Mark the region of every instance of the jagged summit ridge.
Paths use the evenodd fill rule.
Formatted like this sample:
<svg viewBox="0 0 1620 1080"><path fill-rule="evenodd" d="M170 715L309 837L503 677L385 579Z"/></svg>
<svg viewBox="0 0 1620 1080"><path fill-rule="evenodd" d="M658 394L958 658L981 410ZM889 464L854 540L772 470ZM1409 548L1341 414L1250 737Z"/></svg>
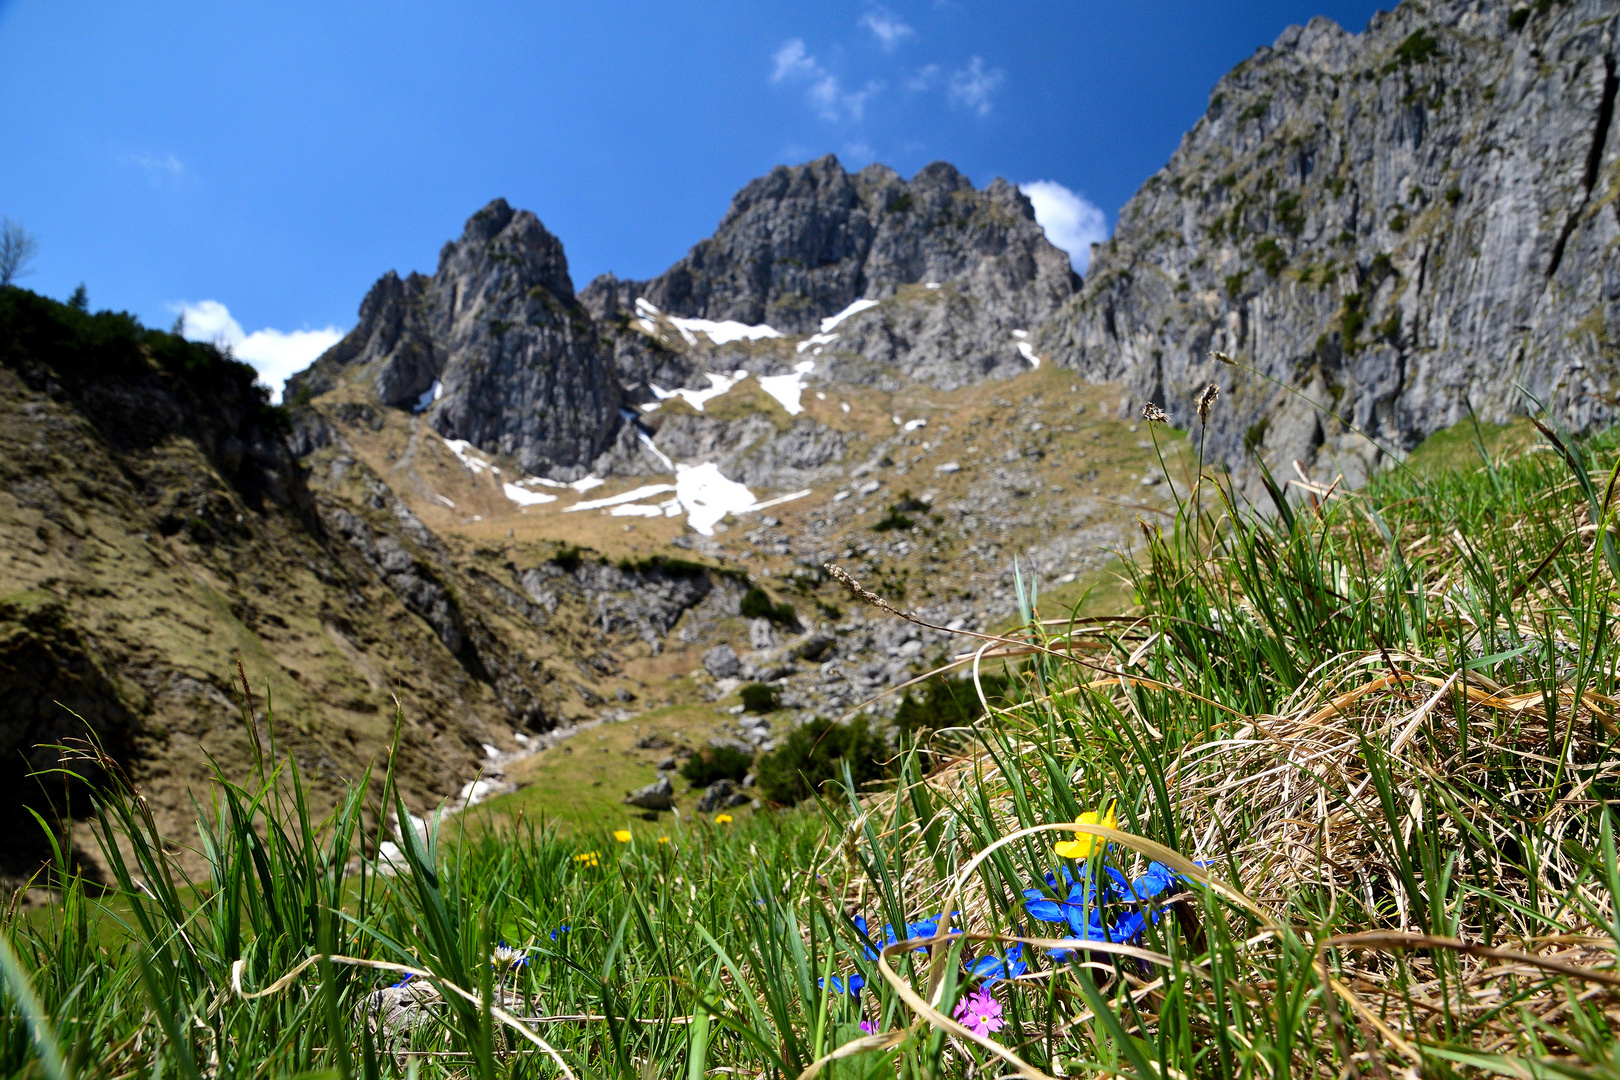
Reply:
<svg viewBox="0 0 1620 1080"><path fill-rule="evenodd" d="M1137 400L1161 401L1178 424L1194 424L1193 397L1210 380L1226 394L1206 433L1212 455L1238 464L1256 449L1276 464L1324 455L1354 483L1384 457L1356 428L1397 454L1473 412L1485 421L1503 421L1524 409L1521 384L1580 428L1613 419L1620 313L1620 266L1612 254L1620 231L1620 141L1613 136L1618 4L1603 0L1527 5L1454 0L1378 14L1358 36L1321 17L1287 30L1220 81L1207 109L1170 160L1123 209L1113 241L1098 248L1086 286L1037 342L1096 381L1125 379ZM1212 362L1212 348L1238 356L1289 390Z"/></svg>
<svg viewBox="0 0 1620 1080"><path fill-rule="evenodd" d="M880 310L839 325L839 341L821 366L831 378L870 383L890 377L883 368L945 388L1018 373L1030 367L1012 332L1036 327L1052 317L1079 287L1066 255L1048 241L1027 198L1013 184L998 178L981 191L949 163L935 162L907 181L887 166L875 163L851 175L829 154L804 165L778 167L739 190L718 229L662 275L645 282L602 275L582 292L582 301L606 324L643 314L638 298L671 316L770 326L789 335L811 335L858 299L885 302ZM648 353L635 336L614 337L615 363L631 382L688 378L693 370Z"/></svg>
<svg viewBox="0 0 1620 1080"><path fill-rule="evenodd" d="M885 299L905 285L960 280L1013 295L1029 290L1022 312L1037 319L1053 301L1066 298L1076 285L1065 255L1046 240L1027 198L999 177L981 192L952 165L940 161L923 168L908 183L888 166L873 164L852 175L831 154L801 166L780 166L740 189L715 233L659 277L643 283L624 282L662 310L680 316L770 325L788 333L813 334L820 321L861 298Z"/></svg>
<svg viewBox="0 0 1620 1080"><path fill-rule="evenodd" d="M358 326L303 373L288 381L289 396L324 392L363 369L383 404L424 410L432 428L448 439L463 439L486 450L512 455L530 472L570 479L586 474L590 464L612 444L620 424L621 391L608 366L591 317L576 298L561 242L529 211L514 211L504 199L496 199L468 219L462 237L443 246L435 276L385 274L362 301Z"/></svg>

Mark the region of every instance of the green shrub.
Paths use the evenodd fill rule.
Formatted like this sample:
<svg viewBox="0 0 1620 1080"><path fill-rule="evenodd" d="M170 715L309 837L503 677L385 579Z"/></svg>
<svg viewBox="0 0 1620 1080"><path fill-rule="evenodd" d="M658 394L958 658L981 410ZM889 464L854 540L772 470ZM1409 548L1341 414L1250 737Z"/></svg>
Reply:
<svg viewBox="0 0 1620 1080"><path fill-rule="evenodd" d="M752 755L734 746L710 746L704 748L687 760L680 769L682 777L695 787L706 787L721 779L729 779L741 783L753 765Z"/></svg>
<svg viewBox="0 0 1620 1080"><path fill-rule="evenodd" d="M825 783L842 779L844 764L848 764L856 784L863 784L886 775L887 747L879 735L870 730L866 718L861 717L846 725L818 718L793 730L776 750L761 758L758 768L758 784L765 799L781 805L790 805L808 798Z"/></svg>
<svg viewBox="0 0 1620 1080"><path fill-rule="evenodd" d="M623 558L616 564L620 570L630 573L661 573L669 577L692 578L703 576L707 573L709 568L703 564L694 561L660 555L654 555L638 559Z"/></svg>
<svg viewBox="0 0 1620 1080"><path fill-rule="evenodd" d="M970 724L985 713L972 680L937 676L928 680L919 691L921 697L915 697L908 691L896 712L895 721L902 731L909 733L919 730L930 730ZM1006 676L981 674L980 679L987 699L994 704L1008 702L1010 681Z"/></svg>
<svg viewBox="0 0 1620 1080"><path fill-rule="evenodd" d="M548 560L570 574L579 568L583 560L582 550L576 546L569 545L559 548Z"/></svg>
<svg viewBox="0 0 1620 1080"><path fill-rule="evenodd" d="M775 603L763 589L757 586L751 586L740 601L739 610L742 616L748 618L763 618L779 624L792 625L797 623L796 610L787 602Z"/></svg>
<svg viewBox="0 0 1620 1080"><path fill-rule="evenodd" d="M740 696L746 710L755 713L766 713L774 710L778 704L776 690L766 684L751 683L741 687Z"/></svg>
<svg viewBox="0 0 1620 1080"><path fill-rule="evenodd" d="M1437 38L1420 28L1407 37L1395 51L1395 58L1403 64L1421 63L1439 54L1439 43Z"/></svg>
<svg viewBox="0 0 1620 1080"><path fill-rule="evenodd" d="M1267 237L1259 242L1255 248L1255 256L1270 277L1276 278L1286 265L1287 257L1281 246L1274 239Z"/></svg>
<svg viewBox="0 0 1620 1080"><path fill-rule="evenodd" d="M915 523L913 519L901 513L895 507L890 507L886 515L871 527L873 531L882 532L897 530L908 530L914 527Z"/></svg>

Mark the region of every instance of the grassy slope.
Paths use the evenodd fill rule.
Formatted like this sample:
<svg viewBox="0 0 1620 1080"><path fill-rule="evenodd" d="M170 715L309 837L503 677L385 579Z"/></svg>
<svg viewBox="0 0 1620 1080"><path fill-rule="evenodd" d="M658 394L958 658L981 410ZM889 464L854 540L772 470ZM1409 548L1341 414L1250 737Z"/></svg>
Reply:
<svg viewBox="0 0 1620 1080"><path fill-rule="evenodd" d="M896 1037L828 1067L831 1076L980 1075L998 1048L1045 1072L1104 1076L1611 1075L1614 1047L1618 893L1612 798L1620 794L1613 716L1615 583L1620 564L1589 531L1620 455L1607 437L1569 458L1547 451L1424 478L1400 475L1279 520L1226 516L1215 480L1201 492L1203 511L1156 541L1135 582L1145 608L1139 624L1078 626L1085 664L1062 648L1026 666L1025 700L977 733L909 762L899 790L721 826L689 821L619 845L604 835L560 837L533 826L471 833L445 854L441 871L367 882L357 897L346 869L359 806L328 827L303 826L289 804L220 827L216 881L205 904L169 895L158 856L120 881L125 901L150 921L133 936L154 957L143 990L133 954L96 950L75 890L50 921L10 926L63 1042L84 1070L115 1077L217 1059L221 1073L373 1067L351 1010L393 975L313 968L266 1000L240 1001L226 990L230 963L243 956L247 986L263 986L328 940L336 951L419 965L476 992L497 938L526 950L527 965L494 973L513 1012L549 1018L536 1028L577 1074L699 1075L716 1067L786 1078L858 1035L857 1018ZM1183 878L1146 905L1129 953L1092 944L1089 967L1070 967L1026 942L1027 975L991 988L1008 1024L989 1039L941 1036L945 1017L898 991L927 983L919 958L898 949L888 984L847 916L899 923L948 908L974 933L1000 939L1074 933L1022 904L1048 869L1091 872L1059 857L1047 827L1112 803L1122 828L1094 856L1134 877L1149 855L1172 862ZM474 1009L434 1006L439 1022L407 1036L421 1071L437 1075L555 1072L535 1047L480 1026ZM16 1074L35 1055L18 1013L0 1014L0 1070ZM817 990L819 978L860 972L873 986L857 1000ZM972 981L948 958L940 967L944 1012ZM120 802L109 813L126 833L144 834L139 816ZM1104 915L1122 933L1137 903L1113 899ZM341 903L355 921L333 924L319 913ZM1047 650L1065 643L1032 629L1029 640ZM269 873L248 869L255 848Z"/></svg>

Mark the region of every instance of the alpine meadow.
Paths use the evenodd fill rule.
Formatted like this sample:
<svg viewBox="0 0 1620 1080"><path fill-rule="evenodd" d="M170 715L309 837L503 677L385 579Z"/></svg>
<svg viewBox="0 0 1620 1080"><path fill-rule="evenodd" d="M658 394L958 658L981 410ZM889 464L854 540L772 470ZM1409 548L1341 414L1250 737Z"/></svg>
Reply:
<svg viewBox="0 0 1620 1080"><path fill-rule="evenodd" d="M706 1080L1126 1079L1131 1080L1620 1080L1620 161L1618 0L1406 0L1353 34L1323 16L1290 28L1219 80L1201 117L1083 260L1053 244L1049 183L976 182L943 160L912 174L826 155L748 181L709 238L645 281L603 273L576 290L562 242L533 213L495 197L471 215L429 272L387 270L274 397L242 331L204 341L193 304L168 328L21 287L49 240L5 221L0 309L0 1075L30 1080ZM839 85L801 41L775 55L777 83ZM973 56L976 83L948 76L954 106L987 117L993 80ZM885 54L919 32L875 6L861 17Z"/></svg>

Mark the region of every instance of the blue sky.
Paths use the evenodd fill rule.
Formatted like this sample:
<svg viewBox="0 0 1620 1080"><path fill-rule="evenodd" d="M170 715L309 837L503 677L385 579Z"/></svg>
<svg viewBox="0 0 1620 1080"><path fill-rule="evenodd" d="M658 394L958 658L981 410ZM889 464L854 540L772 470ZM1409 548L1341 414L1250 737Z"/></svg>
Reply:
<svg viewBox="0 0 1620 1080"><path fill-rule="evenodd" d="M564 242L577 286L608 269L628 278L656 275L715 227L736 188L772 167L835 152L851 169L879 159L908 175L934 159L950 160L982 186L998 174L1020 183L1044 181L1048 216L1066 200L1076 229L1110 228L1120 206L1170 155L1221 74L1290 24L1322 13L1360 31L1375 5L1347 0L1252 0L1248 2L1014 3L527 3L170 2L135 5L38 0L0 0L0 210L41 240L35 272L18 283L60 297L84 281L93 306L125 309L165 326L181 304L192 305L194 331L231 336L275 373L353 323L360 297L385 269L433 271L439 248L472 212L496 195L534 211Z"/></svg>

